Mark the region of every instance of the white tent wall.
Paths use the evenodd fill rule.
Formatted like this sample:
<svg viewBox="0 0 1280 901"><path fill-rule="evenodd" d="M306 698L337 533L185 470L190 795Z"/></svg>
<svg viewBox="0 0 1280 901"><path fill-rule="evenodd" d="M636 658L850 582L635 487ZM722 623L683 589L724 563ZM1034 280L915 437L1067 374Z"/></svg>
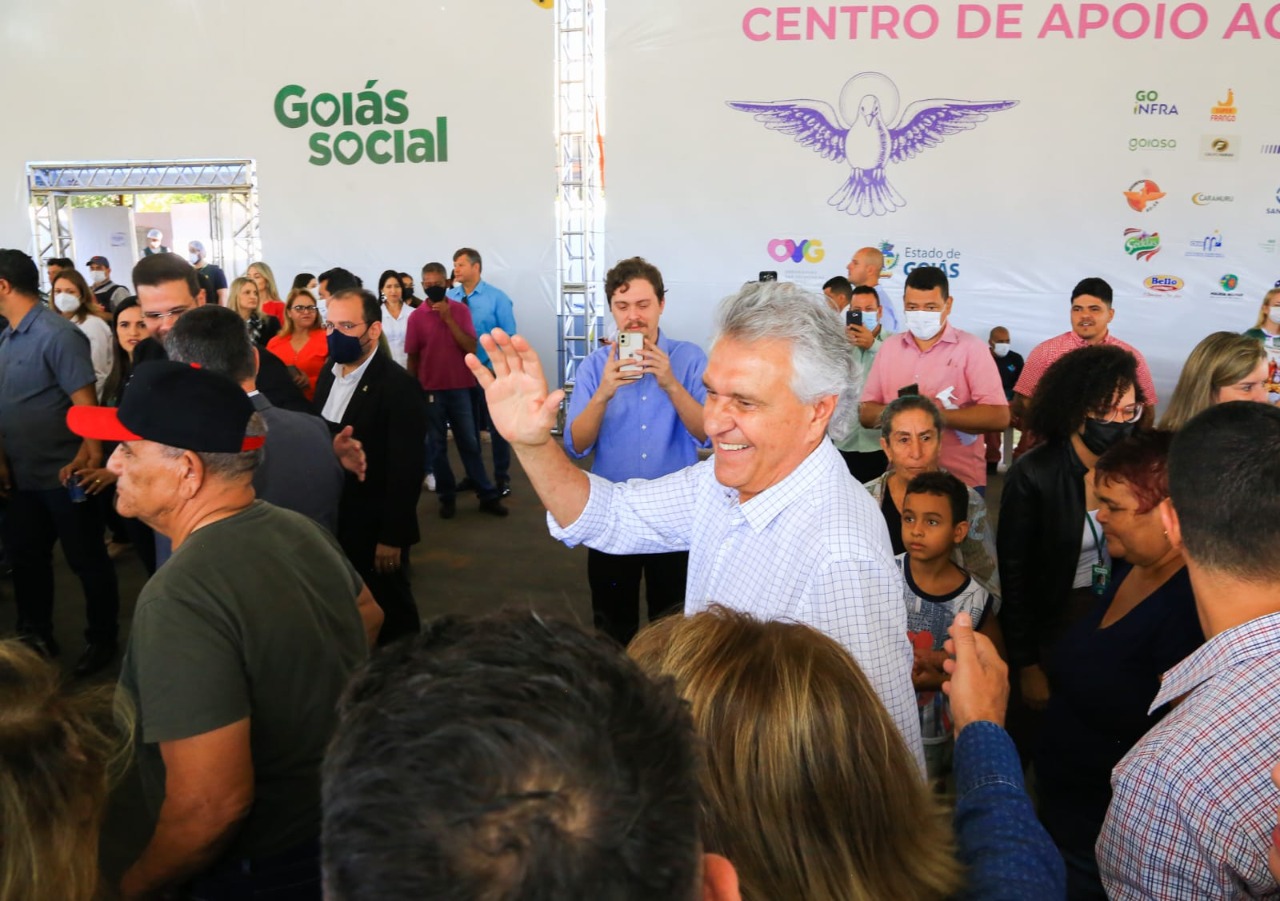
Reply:
<svg viewBox="0 0 1280 901"><path fill-rule="evenodd" d="M254 159L259 187L262 252L282 282L297 273L339 264L359 274L370 288L385 268L417 272L430 259L445 262L459 246L475 246L484 256L484 277L512 295L519 325L545 359L556 359L556 274L553 13L525 0L436 0L432 3L260 2L237 0L107 3L72 0L12 0L5 5L0 41L0 119L9 125L0 147L0 190L11 199L0 212L0 246L32 247L25 171L30 161ZM277 94L291 84L306 90L303 98L286 97L285 117L324 93L351 97L351 125L344 124L341 109L332 127L285 127L276 116ZM323 133L350 160L358 144L344 132L358 135L362 159L347 166L335 158L313 165L312 134ZM429 131L436 155L447 145L447 161L409 162L425 143L413 130ZM372 119L375 104L360 97L371 81L382 123ZM130 264L111 260L125 282ZM322 97L318 109L327 119L332 106Z"/></svg>
<svg viewBox="0 0 1280 901"><path fill-rule="evenodd" d="M955 324L983 335L997 323L1010 327L1018 351L1067 329L1069 289L1083 276L1104 276L1116 290L1114 333L1145 351L1165 400L1191 347L1209 331L1252 327L1261 295L1280 277L1280 94L1274 89L1280 6L1273 3L951 3L771 7L727 0L611 4L608 14L608 261L639 253L661 266L670 293L664 323L677 338L706 341L716 301L764 269L817 288L861 246L890 242L898 258L885 287L900 301L905 268L920 263L944 263L950 268ZM884 170L906 206L882 215L849 215L827 203L851 175L850 163L823 156L726 102L819 99L839 111L842 87L863 71L883 73L851 90L852 107L837 128L851 125L862 96L879 93L882 118L892 127L893 84L900 95L899 112L920 99L1017 100L1015 105ZM1128 204L1124 191L1148 178L1167 195L1141 213ZM1140 237L1126 249L1129 228L1159 234L1158 254L1138 259ZM1149 290L1143 281L1164 274L1182 280L1181 291ZM1228 139L1234 158L1205 158L1214 137ZM961 9L972 32L988 17L990 31L983 37L959 38ZM1236 121L1210 118L1232 90ZM1140 91L1178 111L1140 105ZM1173 149L1145 149L1150 139L1177 143Z"/></svg>

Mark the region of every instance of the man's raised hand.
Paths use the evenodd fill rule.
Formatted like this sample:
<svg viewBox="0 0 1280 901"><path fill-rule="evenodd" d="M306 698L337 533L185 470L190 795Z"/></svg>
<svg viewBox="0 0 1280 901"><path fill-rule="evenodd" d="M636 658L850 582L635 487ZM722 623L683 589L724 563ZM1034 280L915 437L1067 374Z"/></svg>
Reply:
<svg viewBox="0 0 1280 901"><path fill-rule="evenodd" d="M494 329L491 333L480 336L479 340L489 356L492 372L473 354L466 355L466 363L485 391L490 417L500 434L514 445L537 446L548 442L564 393L561 389L548 393L546 380L538 357L525 339L519 335L509 336L501 329Z"/></svg>

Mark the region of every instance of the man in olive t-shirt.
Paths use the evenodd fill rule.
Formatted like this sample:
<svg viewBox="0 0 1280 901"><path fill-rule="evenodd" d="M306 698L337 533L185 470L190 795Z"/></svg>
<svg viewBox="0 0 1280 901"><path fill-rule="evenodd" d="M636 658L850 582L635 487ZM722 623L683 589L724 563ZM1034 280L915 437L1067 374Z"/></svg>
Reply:
<svg viewBox="0 0 1280 901"><path fill-rule="evenodd" d="M251 476L261 457L264 428L244 390L224 376L172 361L141 363L119 409L87 407L67 416L74 433L121 442L108 466L118 476L116 505L121 515L136 517L173 541L173 555L140 592L120 683L138 708L138 769L157 823L149 844L121 880L120 892L125 899L159 896L189 883L196 898L215 899L252 898L289 887L288 898L319 898L320 763L335 722L335 705L350 675L366 657L382 615L334 539L308 518L254 499Z"/></svg>

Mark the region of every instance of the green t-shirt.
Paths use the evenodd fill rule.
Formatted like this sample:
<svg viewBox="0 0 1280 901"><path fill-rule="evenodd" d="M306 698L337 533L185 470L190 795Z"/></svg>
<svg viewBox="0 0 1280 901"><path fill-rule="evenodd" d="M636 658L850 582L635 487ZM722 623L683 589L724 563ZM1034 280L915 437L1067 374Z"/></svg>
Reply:
<svg viewBox="0 0 1280 901"><path fill-rule="evenodd" d="M332 537L305 516L258 501L244 511L195 531L154 575L139 595L119 684L132 698L139 712L138 763L145 794L154 817L163 801L165 770L158 743L193 737L250 717L256 802L226 853L231 859L269 857L318 836L320 825L320 763L336 722L335 705L353 670L367 658L366 638L356 602L363 583Z"/></svg>

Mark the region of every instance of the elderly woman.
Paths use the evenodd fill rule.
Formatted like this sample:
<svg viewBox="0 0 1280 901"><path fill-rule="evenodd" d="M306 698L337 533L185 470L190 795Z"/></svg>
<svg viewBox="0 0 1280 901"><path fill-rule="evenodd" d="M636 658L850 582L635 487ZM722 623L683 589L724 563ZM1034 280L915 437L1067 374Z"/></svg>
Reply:
<svg viewBox="0 0 1280 901"><path fill-rule="evenodd" d="M1203 339L1193 350L1186 360L1170 403L1160 422L1160 429L1177 431L1200 412L1219 403L1239 400L1267 402L1270 365L1264 346L1254 338L1229 332L1215 332Z"/></svg>
<svg viewBox="0 0 1280 901"><path fill-rule="evenodd" d="M1161 521L1160 506L1168 496L1167 456L1173 433L1160 431L1136 434L1100 456L1094 470L1095 492L1100 503L1098 520L1112 558L1117 561L1109 585L1090 611L1065 634L1044 664L1052 695L1034 759L1041 817L1067 862L1069 898L1105 898L1093 851L1111 798L1110 777L1113 767L1167 710L1147 714L1163 674L1204 642L1189 576L1181 550L1172 545Z"/></svg>
<svg viewBox="0 0 1280 901"><path fill-rule="evenodd" d="M286 323L283 332L270 340L265 348L284 362L308 401L313 399L315 385L328 353L325 327L318 311L317 298L309 290L295 287L290 292L286 305Z"/></svg>
<svg viewBox="0 0 1280 901"><path fill-rule="evenodd" d="M239 315L245 322L251 342L258 348L265 348L281 329L280 323L272 316L264 314L261 309L261 296L255 283L249 277L240 277L231 282L227 307Z"/></svg>
<svg viewBox="0 0 1280 901"><path fill-rule="evenodd" d="M1145 410L1134 357L1128 350L1112 345L1095 345L1072 351L1051 365L1040 383L1027 416L1027 426L1044 441L1017 461L1008 473L1002 495L997 540L1002 592L1001 621L1016 694L1010 717L1010 729L1024 754L1031 749L1041 712L1049 703L1050 691L1042 663L1068 628L1091 608L1109 585L1111 570L1097 517L1100 504L1093 485L1093 470L1099 456L1133 432Z"/></svg>
<svg viewBox="0 0 1280 901"><path fill-rule="evenodd" d="M52 302L57 311L65 318L74 322L89 339L92 363L95 375L95 392L100 394L111 370L114 339L110 322L110 315L103 310L85 279L79 272L73 269L64 269L54 278Z"/></svg>
<svg viewBox="0 0 1280 901"><path fill-rule="evenodd" d="M923 473L942 471L939 463L943 422L941 412L930 399L915 394L893 400L882 413L880 442L889 462L888 472L864 485L884 514L895 556L904 553L901 513L906 487L912 478ZM953 561L964 569L993 596L1001 596L994 535L988 523L985 499L972 488L968 488L969 531L952 556Z"/></svg>

